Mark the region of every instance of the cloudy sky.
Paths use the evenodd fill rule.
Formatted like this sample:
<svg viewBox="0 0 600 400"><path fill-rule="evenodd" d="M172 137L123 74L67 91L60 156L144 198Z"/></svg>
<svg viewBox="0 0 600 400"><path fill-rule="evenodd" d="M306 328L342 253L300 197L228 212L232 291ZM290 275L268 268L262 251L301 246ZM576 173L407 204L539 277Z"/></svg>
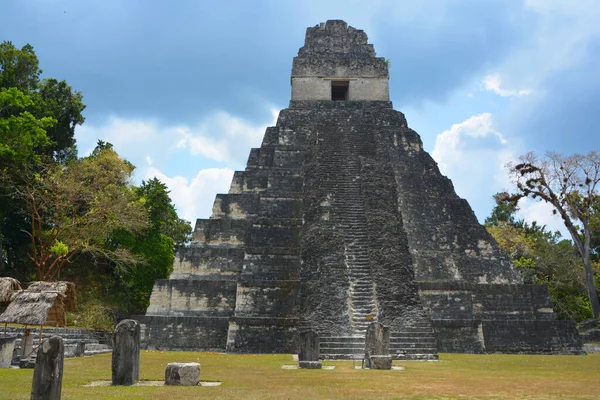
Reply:
<svg viewBox="0 0 600 400"><path fill-rule="evenodd" d="M343 19L354 27L365 30L379 55L391 60L390 90L394 108L405 113L410 126L420 133L426 150L436 159L443 173L452 179L458 194L469 201L481 222L493 208L492 194L511 187L503 165L528 151L587 152L600 149L600 0L422 0L418 1L382 0L223 1L93 0L2 0L0 40L10 40L17 46L33 44L45 76L63 79L84 94L86 123L76 131L80 156L88 153L99 139L113 143L118 152L137 166L136 182L156 176L168 185L180 215L189 220L210 215L215 193L227 192L233 171L244 168L250 147L259 147L265 128L275 123L278 111L289 104L292 59L303 44L306 27L331 19ZM522 204L521 216L544 223L554 230L561 225L542 204Z"/></svg>

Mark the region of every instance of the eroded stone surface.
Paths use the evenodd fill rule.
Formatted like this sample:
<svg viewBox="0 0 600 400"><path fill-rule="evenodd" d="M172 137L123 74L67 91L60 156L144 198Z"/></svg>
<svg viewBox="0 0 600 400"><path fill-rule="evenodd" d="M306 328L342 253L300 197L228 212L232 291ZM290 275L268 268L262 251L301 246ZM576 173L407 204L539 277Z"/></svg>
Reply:
<svg viewBox="0 0 600 400"><path fill-rule="evenodd" d="M112 385L132 385L139 381L140 355L140 326L137 320L126 319L122 321L116 326L114 336L114 347L112 355Z"/></svg>
<svg viewBox="0 0 600 400"><path fill-rule="evenodd" d="M390 353L390 332L389 327L377 322L369 325L366 333L365 342L365 367L373 369L391 369L392 357Z"/></svg>
<svg viewBox="0 0 600 400"><path fill-rule="evenodd" d="M319 361L320 357L320 345L319 336L317 332L313 331L304 331L299 333L299 344L298 361Z"/></svg>
<svg viewBox="0 0 600 400"><path fill-rule="evenodd" d="M425 151L419 135L408 126L405 116L388 102L388 69L384 58L378 57L364 32L335 19L307 29L305 43L293 61L291 103L279 113L276 126L267 128L260 147L251 150L245 170L234 173L229 194L217 194L211 218L196 220L193 245L180 251L170 279L156 282L146 317L142 317L144 339L149 348L226 350L232 352L297 353L298 331L314 330L321 336L321 358L351 358L366 351L355 339L363 337L370 322L381 322L390 328L390 352L395 359L437 359L437 351L478 353L489 352L578 352L582 343L572 323L555 320L547 288L523 284L520 276L473 213L467 202L456 194L451 181L441 173L434 159ZM347 82L347 101L333 101L332 82Z"/></svg>
<svg viewBox="0 0 600 400"><path fill-rule="evenodd" d="M7 337L0 337L0 368L8 368L10 367L17 338L16 336L9 336Z"/></svg>
<svg viewBox="0 0 600 400"><path fill-rule="evenodd" d="M37 352L32 383L31 396L31 400L60 400L61 396L64 358L64 346L62 337L54 336L43 341Z"/></svg>
<svg viewBox="0 0 600 400"><path fill-rule="evenodd" d="M197 386L200 381L200 363L168 363L165 372L165 385Z"/></svg>

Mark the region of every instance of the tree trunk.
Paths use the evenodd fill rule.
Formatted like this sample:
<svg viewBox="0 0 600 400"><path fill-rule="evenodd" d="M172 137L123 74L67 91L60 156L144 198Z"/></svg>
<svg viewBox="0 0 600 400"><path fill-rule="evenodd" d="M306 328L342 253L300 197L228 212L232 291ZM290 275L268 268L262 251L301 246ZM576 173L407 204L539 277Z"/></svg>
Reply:
<svg viewBox="0 0 600 400"><path fill-rule="evenodd" d="M590 260L590 235L587 220L581 218L584 229L584 241L583 243L577 231L569 220L565 225L570 233L583 262L586 276L586 286L592 310L593 318L598 320L600 313L600 303L594 283L594 275Z"/></svg>
<svg viewBox="0 0 600 400"><path fill-rule="evenodd" d="M584 257L584 263L586 278L586 285L594 319L598 319L600 312L600 303L596 289L594 283L594 277L593 272L589 258L588 256L586 261Z"/></svg>

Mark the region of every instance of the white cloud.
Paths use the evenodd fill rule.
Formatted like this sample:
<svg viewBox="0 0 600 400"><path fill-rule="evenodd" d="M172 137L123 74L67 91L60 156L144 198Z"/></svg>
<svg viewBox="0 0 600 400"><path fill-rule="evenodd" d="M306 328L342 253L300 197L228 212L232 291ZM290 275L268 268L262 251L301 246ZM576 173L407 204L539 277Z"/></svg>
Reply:
<svg viewBox="0 0 600 400"><path fill-rule="evenodd" d="M146 171L144 179L148 180L156 177L167 186L170 191L170 196L178 211L179 216L194 223L197 218L208 218L211 213L214 200L217 193L227 193L229 189L234 172L232 169L224 168L213 168L201 169L191 181L184 177L178 175L170 177L155 168L150 166Z"/></svg>
<svg viewBox="0 0 600 400"><path fill-rule="evenodd" d="M501 78L499 74L495 74L486 76L482 82L484 86L481 90L491 91L503 97L522 96L531 94L533 90L527 89L522 89L518 90L510 89L505 89L501 87Z"/></svg>
<svg viewBox="0 0 600 400"><path fill-rule="evenodd" d="M563 237L563 238L571 240L571 237L564 225L562 219L557 215L553 215L553 206L544 201L537 201L527 198L523 198L518 202L519 210L517 213L517 219L523 219L529 223L535 222L539 225L545 225L547 230L551 232L559 231Z"/></svg>
<svg viewBox="0 0 600 400"><path fill-rule="evenodd" d="M271 120L263 124L256 124L222 111L217 112L205 118L195 126L181 125L164 126L153 120L130 119L112 116L102 125L86 124L77 130L77 139L82 155L89 154L99 139L113 144L115 149L121 156L136 165L135 178L136 182L157 177L171 189L171 198L176 205L180 216L192 221L199 217L209 217L216 193L228 193L234 169L245 165L251 147L259 146L267 126L275 125L279 111L271 109ZM198 171L194 177L185 175Z"/></svg>
<svg viewBox="0 0 600 400"><path fill-rule="evenodd" d="M452 125L450 129L438 134L434 148L431 154L438 164L440 171L451 179L458 195L468 200L481 221L490 214L493 204L492 195L508 187L509 181L505 169L506 163L514 158L515 152L501 133L496 130L490 113L484 113L471 117L460 123Z"/></svg>

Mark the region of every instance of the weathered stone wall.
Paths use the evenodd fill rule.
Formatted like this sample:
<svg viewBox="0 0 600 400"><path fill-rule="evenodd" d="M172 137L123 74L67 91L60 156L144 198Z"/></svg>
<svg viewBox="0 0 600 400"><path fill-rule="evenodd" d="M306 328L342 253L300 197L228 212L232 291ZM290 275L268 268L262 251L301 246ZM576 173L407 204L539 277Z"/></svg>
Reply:
<svg viewBox="0 0 600 400"><path fill-rule="evenodd" d="M152 294L152 301L147 311L147 315L197 316L232 316L236 302L236 281L231 279L227 280L199 279L171 279L169 280L158 280L155 284Z"/></svg>
<svg viewBox="0 0 600 400"><path fill-rule="evenodd" d="M136 318L140 321L142 347L147 349L166 350L181 350L190 351L209 350L223 351L226 347L230 317L222 317L162 316L141 316Z"/></svg>
<svg viewBox="0 0 600 400"><path fill-rule="evenodd" d="M521 279L505 255L501 253L495 241L478 222L475 215L467 202L456 195L451 181L440 173L436 163L422 148L422 143L417 133L405 125L383 138L388 150L398 189L399 205L414 261L416 281L463 281L471 283L520 283Z"/></svg>
<svg viewBox="0 0 600 400"><path fill-rule="evenodd" d="M385 59L376 57L373 46L367 42L367 37L364 31L349 27L344 21L330 21L307 30L305 44L300 50L298 56L294 58L291 83L292 89L292 100L331 100L331 80L349 80L348 100L381 101L389 101L388 68Z"/></svg>
<svg viewBox="0 0 600 400"><path fill-rule="evenodd" d="M344 80L349 82L348 93L348 100L353 101L361 100L368 101L389 101L389 83L387 77L361 78L349 78L343 74L337 76L315 77L292 77L292 100L331 100L332 94L331 83L335 80Z"/></svg>
<svg viewBox="0 0 600 400"><path fill-rule="evenodd" d="M251 150L245 170L234 173L229 193L217 195L211 218L196 221L193 245L180 252L170 279L156 282L147 316L140 319L143 339L147 347L194 350L215 349L237 352L295 352L297 329L314 330L336 344L335 337L363 334L371 320L390 325L396 353L403 333L424 337L441 351L477 353L488 352L573 352L582 346L572 323L554 320L550 298L545 287L522 284L521 278L477 219L466 201L457 196L450 180L441 174L434 160L424 151L418 134L409 128L403 114L392 109L387 92L388 69L384 59L377 57L364 32L347 26L343 21L330 21L307 30L306 41L293 62L291 105L280 112L276 126L267 128L260 148ZM350 101L331 101L330 79L348 80Z"/></svg>
<svg viewBox="0 0 600 400"><path fill-rule="evenodd" d="M363 191L365 196L370 264L378 302L379 316L378 320L395 331L427 319L419 298L417 285L414 278L413 263L409 249L407 236L403 229L402 217L398 211L396 187L390 163L385 150L378 145L371 158L365 157L361 159L363 167L362 171ZM380 145L380 130L372 136L375 142Z"/></svg>

